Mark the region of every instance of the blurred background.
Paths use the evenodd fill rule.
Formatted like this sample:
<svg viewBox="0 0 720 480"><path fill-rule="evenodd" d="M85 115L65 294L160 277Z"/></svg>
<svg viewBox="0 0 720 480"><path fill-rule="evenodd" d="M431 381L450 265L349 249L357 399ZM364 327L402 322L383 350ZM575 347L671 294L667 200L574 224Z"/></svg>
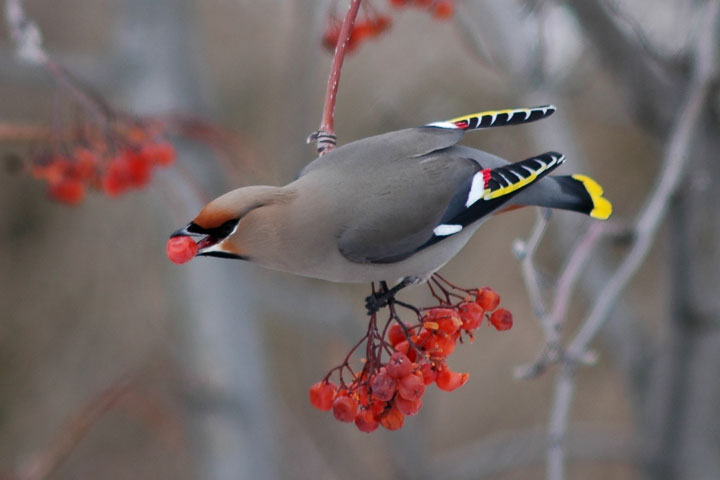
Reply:
<svg viewBox="0 0 720 480"><path fill-rule="evenodd" d="M419 415L407 419L402 431L365 434L310 407L307 389L342 359L366 328L363 300L370 286L331 284L263 270L241 262L202 258L180 267L169 262L163 250L169 233L190 221L205 201L240 185L288 183L316 154L304 138L318 127L331 58L321 41L334 7L341 16L347 4L317 0L152 0L27 0L24 7L41 28L48 52L118 109L136 114L192 113L234 133L230 165L207 145L177 137L178 166L158 171L150 187L114 199L94 193L73 208L49 200L42 183L11 167L0 172L0 478L208 479L281 478L313 479L542 478L555 369L527 382L514 379L513 368L532 361L545 341L530 305L512 243L530 232L536 213L529 208L488 221L442 274L466 287L493 286L514 315L515 325L508 333L482 327L474 343L460 346L449 362L454 370L471 372L469 384L451 394L431 388ZM530 125L472 133L462 142L515 161L554 149L569 157L562 173L586 173L604 186L618 224L633 221L653 185L693 68L692 49L705 2L694 0L551 1L457 0L450 19L438 19L428 7L394 8L385 0L368 4L393 20L388 31L359 45L345 60L336 112L338 143L486 109L555 104L560 110L548 120ZM717 154L719 97L716 88L696 140L691 171L662 229L646 262L622 296L593 347L600 353L598 365L580 368L568 435L568 478L720 478L718 280ZM52 124L60 91L45 70L18 62L7 34L0 37L0 124ZM591 221L573 213L556 212L537 256L546 293L551 294L558 270ZM627 247L622 240L609 239L599 245L573 299L567 330L572 333ZM0 154L26 156L33 145L6 137L0 144ZM420 305L431 300L424 286L404 291L402 298Z"/></svg>

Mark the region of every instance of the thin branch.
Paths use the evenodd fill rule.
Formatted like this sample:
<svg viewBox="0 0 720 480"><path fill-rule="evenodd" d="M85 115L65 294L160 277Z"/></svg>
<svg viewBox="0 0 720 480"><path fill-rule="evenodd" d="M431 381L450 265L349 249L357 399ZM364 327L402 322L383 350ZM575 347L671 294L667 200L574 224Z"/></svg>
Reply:
<svg viewBox="0 0 720 480"><path fill-rule="evenodd" d="M542 297L540 289L540 283L534 263L534 255L547 229L550 214L550 210L546 208L538 208L536 221L532 231L527 241L518 240L515 242L514 249L516 255L521 261L522 273L534 313L540 320L546 336L548 335L548 331L547 312Z"/></svg>
<svg viewBox="0 0 720 480"><path fill-rule="evenodd" d="M311 134L307 139L307 143L316 142L317 153L321 156L333 150L336 144L336 136L334 126L334 116L337 94L342 67L348 43L352 34L354 25L362 0L351 0L351 2L341 28L338 39L328 80L322 117L319 130Z"/></svg>
<svg viewBox="0 0 720 480"><path fill-rule="evenodd" d="M574 391L574 373L577 367L576 360L584 355L588 346L609 316L616 301L647 256L659 227L667 213L670 201L684 177L684 172L691 157L692 143L701 117L707 106L712 83L718 73L717 48L718 21L720 17L720 1L707 2L694 52L695 62L689 90L669 139L663 160L663 164L656 187L649 194L647 203L638 215L634 231L634 241L627 255L596 299L588 316L577 334L569 344L563 367L556 380L552 412L549 430L551 442L548 452L548 480L561 480L565 479L565 438Z"/></svg>

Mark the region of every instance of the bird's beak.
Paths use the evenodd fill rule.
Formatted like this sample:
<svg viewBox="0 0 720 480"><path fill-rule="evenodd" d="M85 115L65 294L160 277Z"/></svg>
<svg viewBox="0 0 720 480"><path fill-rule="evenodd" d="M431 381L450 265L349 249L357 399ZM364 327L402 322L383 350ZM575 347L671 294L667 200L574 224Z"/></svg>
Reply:
<svg viewBox="0 0 720 480"><path fill-rule="evenodd" d="M196 256L212 256L224 258L245 259L245 257L230 251L224 248L223 244L227 238L234 233L234 229L229 235L220 238L213 229L205 229L191 221L189 224L173 233L170 237L186 236L190 236L196 241L198 248Z"/></svg>

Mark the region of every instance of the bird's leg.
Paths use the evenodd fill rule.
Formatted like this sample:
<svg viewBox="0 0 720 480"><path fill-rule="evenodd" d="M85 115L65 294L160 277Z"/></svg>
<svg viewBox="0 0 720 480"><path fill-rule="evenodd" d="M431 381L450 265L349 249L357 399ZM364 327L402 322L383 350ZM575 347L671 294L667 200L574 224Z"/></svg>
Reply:
<svg viewBox="0 0 720 480"><path fill-rule="evenodd" d="M390 289L385 281L380 282L381 287L379 291L372 294L366 298L365 305L369 316L375 313L380 309L388 305L394 298L397 293L404 288L417 282L413 277L405 277L402 281Z"/></svg>

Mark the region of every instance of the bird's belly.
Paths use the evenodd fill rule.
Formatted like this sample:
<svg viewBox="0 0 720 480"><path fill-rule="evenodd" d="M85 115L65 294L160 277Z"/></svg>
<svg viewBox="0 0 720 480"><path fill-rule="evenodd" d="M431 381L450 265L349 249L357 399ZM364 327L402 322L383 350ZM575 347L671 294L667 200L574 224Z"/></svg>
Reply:
<svg viewBox="0 0 720 480"><path fill-rule="evenodd" d="M378 281L394 281L407 277L414 277L425 279L441 268L460 251L469 240L474 232L480 226L480 221L475 225L468 226L462 231L446 239L420 251L403 261L391 263L361 263L353 262L344 257L338 250L328 252L323 260L312 264L306 264L302 271L290 271L290 273L342 283L364 283Z"/></svg>

